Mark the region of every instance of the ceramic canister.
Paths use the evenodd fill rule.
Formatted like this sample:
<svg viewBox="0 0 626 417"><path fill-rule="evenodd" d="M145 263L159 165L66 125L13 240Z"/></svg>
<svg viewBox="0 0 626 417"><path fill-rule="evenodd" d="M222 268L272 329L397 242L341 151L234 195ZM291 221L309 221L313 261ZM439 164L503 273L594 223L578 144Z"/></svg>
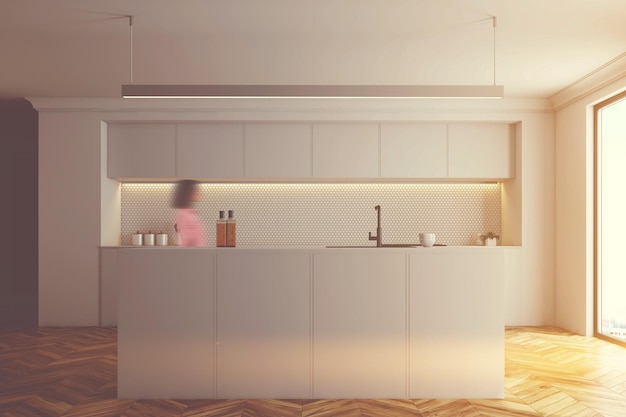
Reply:
<svg viewBox="0 0 626 417"><path fill-rule="evenodd" d="M155 242L155 235L152 233L150 232L143 235L143 242L144 246L153 246Z"/></svg>
<svg viewBox="0 0 626 417"><path fill-rule="evenodd" d="M168 234L162 232L156 235L156 245L159 246L167 246L168 244Z"/></svg>
<svg viewBox="0 0 626 417"><path fill-rule="evenodd" d="M137 233L132 235L132 245L135 246L139 246L143 245L143 236L141 233L137 232Z"/></svg>

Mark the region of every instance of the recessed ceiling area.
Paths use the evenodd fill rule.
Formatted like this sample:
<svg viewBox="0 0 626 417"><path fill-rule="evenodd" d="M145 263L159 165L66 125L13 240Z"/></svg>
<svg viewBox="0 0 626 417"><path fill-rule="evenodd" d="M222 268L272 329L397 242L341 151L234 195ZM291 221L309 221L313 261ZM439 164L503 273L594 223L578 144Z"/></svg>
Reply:
<svg viewBox="0 0 626 417"><path fill-rule="evenodd" d="M625 53L626 37L626 0L318 0L312 1L276 0L0 0L0 49L3 55L0 70L0 97L120 97L122 84L131 84L130 26L127 16L133 15L132 82L138 84L321 84L375 85L502 84L505 97L547 98ZM492 16L498 17L494 34Z"/></svg>

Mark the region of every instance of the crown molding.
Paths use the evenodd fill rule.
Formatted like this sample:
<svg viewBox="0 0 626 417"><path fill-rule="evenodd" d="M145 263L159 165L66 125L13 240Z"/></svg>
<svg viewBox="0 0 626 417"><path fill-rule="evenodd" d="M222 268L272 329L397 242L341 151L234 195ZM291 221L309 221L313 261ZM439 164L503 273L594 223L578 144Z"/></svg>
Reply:
<svg viewBox="0 0 626 417"><path fill-rule="evenodd" d="M557 111L619 80L626 78L626 52L581 78L553 95L549 99L553 106L555 111Z"/></svg>
<svg viewBox="0 0 626 417"><path fill-rule="evenodd" d="M271 113L344 112L357 113L377 112L381 114L414 112L425 113L459 112L463 113L480 111L499 112L553 112L552 104L548 99L536 98L504 98L496 100L490 99L391 99L384 98L374 99L270 98L245 98L159 99L128 99L108 97L26 97L37 111L42 112L199 112L215 113L214 112L239 114L244 112Z"/></svg>

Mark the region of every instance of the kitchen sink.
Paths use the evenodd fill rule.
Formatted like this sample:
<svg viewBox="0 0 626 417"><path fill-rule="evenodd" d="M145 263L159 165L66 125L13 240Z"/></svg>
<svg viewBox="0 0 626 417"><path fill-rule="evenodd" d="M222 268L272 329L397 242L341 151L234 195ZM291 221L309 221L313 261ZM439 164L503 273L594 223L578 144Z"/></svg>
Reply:
<svg viewBox="0 0 626 417"><path fill-rule="evenodd" d="M326 246L326 248L411 248L421 246L421 244L382 244L381 246L369 245L346 245L330 246Z"/></svg>
<svg viewBox="0 0 626 417"><path fill-rule="evenodd" d="M377 204L374 208L377 213L377 230L376 235L372 235L369 231L368 238L369 241L376 241L376 245L340 245L326 246L326 248L414 248L423 246L420 243L416 244L386 244L382 243L381 228L381 206ZM440 244L435 244L432 246L444 246L446 245ZM422 240L422 236L420 234L420 241ZM434 234L432 237L434 242Z"/></svg>
<svg viewBox="0 0 626 417"><path fill-rule="evenodd" d="M369 245L342 245L326 246L326 248L410 248L421 247L421 244L417 243L418 244L382 244L381 246ZM441 244L435 244L432 246L445 246L447 245Z"/></svg>

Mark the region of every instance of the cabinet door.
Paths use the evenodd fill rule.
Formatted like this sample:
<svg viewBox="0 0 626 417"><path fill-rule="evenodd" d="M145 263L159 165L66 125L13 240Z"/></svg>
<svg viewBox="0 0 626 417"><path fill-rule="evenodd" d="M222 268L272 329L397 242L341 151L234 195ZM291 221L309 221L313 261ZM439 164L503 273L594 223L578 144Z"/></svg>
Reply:
<svg viewBox="0 0 626 417"><path fill-rule="evenodd" d="M449 177L454 178L501 179L514 177L514 143L511 126L506 124L450 124L448 142L448 171Z"/></svg>
<svg viewBox="0 0 626 417"><path fill-rule="evenodd" d="M139 248L119 250L118 366L118 380L117 389L119 398L177 398L186 399L215 397L214 380L214 257L203 251L188 249L171 250Z"/></svg>
<svg viewBox="0 0 626 417"><path fill-rule="evenodd" d="M245 176L249 178L306 178L311 176L311 126L307 124L247 124L245 128Z"/></svg>
<svg viewBox="0 0 626 417"><path fill-rule="evenodd" d="M308 254L264 253L217 254L217 292L218 296L217 317L217 365L218 385L217 394L219 398L310 398L310 258Z"/></svg>
<svg viewBox="0 0 626 417"><path fill-rule="evenodd" d="M314 124L313 129L313 176L320 178L379 178L379 131L378 124Z"/></svg>
<svg viewBox="0 0 626 417"><path fill-rule="evenodd" d="M190 123L177 125L177 151L176 156L177 178L242 178L244 174L243 163L244 159L243 144L243 124L221 124L217 123L203 124Z"/></svg>
<svg viewBox="0 0 626 417"><path fill-rule="evenodd" d="M118 248L100 248L100 326L117 326L118 295Z"/></svg>
<svg viewBox="0 0 626 417"><path fill-rule="evenodd" d="M381 124L381 176L387 178L447 178L447 126L443 124Z"/></svg>
<svg viewBox="0 0 626 417"><path fill-rule="evenodd" d="M541 311L541 304L529 297L534 292L528 287L532 287L535 283L525 281L523 275L522 251L520 247L504 247L505 267L504 281L505 291L505 304L506 308L505 323L506 326L518 326L526 324L529 316L525 311L533 309L536 311Z"/></svg>
<svg viewBox="0 0 626 417"><path fill-rule="evenodd" d="M314 277L313 364L314 398L406 398L407 335L406 330L407 317L406 302L406 254L367 253L314 254Z"/></svg>
<svg viewBox="0 0 626 417"><path fill-rule="evenodd" d="M440 251L434 247L410 254L410 398L504 398L504 254L499 248L483 248Z"/></svg>
<svg viewBox="0 0 626 417"><path fill-rule="evenodd" d="M175 128L173 124L146 124L142 123L128 124L108 124L107 130L108 144L107 174L109 178L121 179L128 179L175 178Z"/></svg>

